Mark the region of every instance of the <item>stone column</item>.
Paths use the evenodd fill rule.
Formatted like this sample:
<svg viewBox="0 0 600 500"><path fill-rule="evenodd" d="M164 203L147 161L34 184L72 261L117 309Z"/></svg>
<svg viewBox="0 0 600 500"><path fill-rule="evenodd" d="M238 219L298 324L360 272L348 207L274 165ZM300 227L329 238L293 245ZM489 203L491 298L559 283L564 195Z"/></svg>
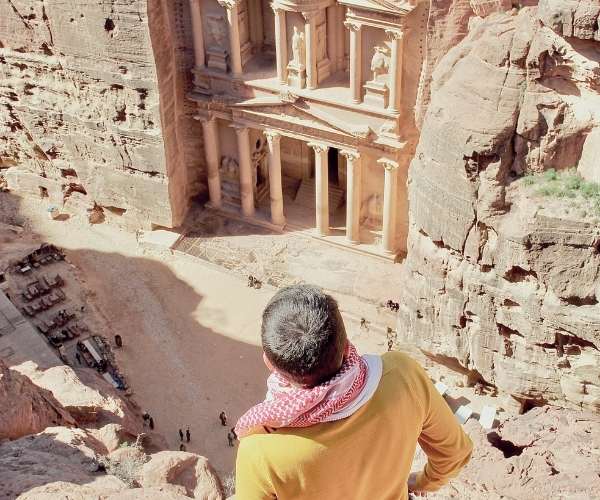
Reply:
<svg viewBox="0 0 600 500"><path fill-rule="evenodd" d="M274 225L281 225L285 224L285 220L283 206L283 200L282 181L281 162L280 145L281 135L274 131L265 131L268 147L268 164L269 174L270 196L271 218Z"/></svg>
<svg viewBox="0 0 600 500"><path fill-rule="evenodd" d="M383 220L383 225L382 229L383 235L383 248L385 252L391 254L395 253L396 205L397 207L397 177L398 163L388 159L381 159L377 161L385 168L384 181L384 197Z"/></svg>
<svg viewBox="0 0 600 500"><path fill-rule="evenodd" d="M403 47L403 34L401 31L391 30L387 30L386 33L391 39L391 51L389 73L389 99L388 110L396 113L400 112L402 89L402 69Z"/></svg>
<svg viewBox="0 0 600 500"><path fill-rule="evenodd" d="M323 236L329 234L329 215L328 192L328 146L320 143L309 143L308 145L314 149L315 153L315 178L316 224L317 232Z"/></svg>
<svg viewBox="0 0 600 500"><path fill-rule="evenodd" d="M317 87L317 51L316 28L316 12L312 11L310 12L303 12L302 14L305 20L305 41L306 63L306 85L308 89L313 89Z"/></svg>
<svg viewBox="0 0 600 500"><path fill-rule="evenodd" d="M222 204L221 193L221 187L219 170L220 164L220 146L219 141L218 126L216 118L209 118L202 121L203 134L205 153L207 168L208 185L210 202L216 208L221 208Z"/></svg>
<svg viewBox="0 0 600 500"><path fill-rule="evenodd" d="M361 25L358 23L346 20L345 25L350 31L350 84L352 103L360 103L362 100L362 36Z"/></svg>
<svg viewBox="0 0 600 500"><path fill-rule="evenodd" d="M361 169L360 156L357 151L340 151L340 154L346 157L346 173L347 179L346 202L346 237L349 242L355 244L360 243L360 226L359 221L361 205Z"/></svg>
<svg viewBox="0 0 600 500"><path fill-rule="evenodd" d="M193 39L195 59L195 66L202 69L205 65L205 54L204 47L203 26L200 0L190 0L190 8L193 33Z"/></svg>
<svg viewBox="0 0 600 500"><path fill-rule="evenodd" d="M339 40L338 33L341 29L337 23L337 3L326 8L326 22L327 44L327 53L332 65L332 74L339 70L338 66Z"/></svg>
<svg viewBox="0 0 600 500"><path fill-rule="evenodd" d="M278 78L280 84L287 84L287 78L288 51L287 40L287 32L286 13L283 9L273 6L273 9L275 17L275 31L276 53L277 79Z"/></svg>
<svg viewBox="0 0 600 500"><path fill-rule="evenodd" d="M234 127L237 135L239 174L240 191L242 210L243 215L248 216L253 216L255 212L254 200L253 177L251 159L251 152L249 138L249 129L246 127Z"/></svg>
<svg viewBox="0 0 600 500"><path fill-rule="evenodd" d="M227 14L228 27L230 47L230 56L231 70L234 75L240 76L242 72L241 53L239 27L238 4L235 0L218 0L221 5L226 8Z"/></svg>

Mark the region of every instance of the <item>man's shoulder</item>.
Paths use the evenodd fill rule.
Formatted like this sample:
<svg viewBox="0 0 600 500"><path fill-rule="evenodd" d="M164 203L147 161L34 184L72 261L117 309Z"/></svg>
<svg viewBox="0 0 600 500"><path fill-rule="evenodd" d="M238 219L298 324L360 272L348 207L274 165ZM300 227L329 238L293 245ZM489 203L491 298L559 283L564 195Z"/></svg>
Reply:
<svg viewBox="0 0 600 500"><path fill-rule="evenodd" d="M392 351L382 354L383 370L384 374L391 371L400 371L404 373L420 372L422 369L419 363L407 354L397 351Z"/></svg>

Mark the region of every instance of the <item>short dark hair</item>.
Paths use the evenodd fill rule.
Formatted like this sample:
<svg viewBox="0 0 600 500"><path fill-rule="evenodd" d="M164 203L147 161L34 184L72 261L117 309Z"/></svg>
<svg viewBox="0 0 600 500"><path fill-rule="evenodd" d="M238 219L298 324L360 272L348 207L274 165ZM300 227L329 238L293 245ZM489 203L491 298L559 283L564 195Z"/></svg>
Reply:
<svg viewBox="0 0 600 500"><path fill-rule="evenodd" d="M314 386L330 378L340 369L346 345L346 331L335 299L317 287L308 285L296 285L284 288L277 292L267 305L263 313L261 333L263 349L267 358L275 368L283 372L295 382L307 386Z"/></svg>

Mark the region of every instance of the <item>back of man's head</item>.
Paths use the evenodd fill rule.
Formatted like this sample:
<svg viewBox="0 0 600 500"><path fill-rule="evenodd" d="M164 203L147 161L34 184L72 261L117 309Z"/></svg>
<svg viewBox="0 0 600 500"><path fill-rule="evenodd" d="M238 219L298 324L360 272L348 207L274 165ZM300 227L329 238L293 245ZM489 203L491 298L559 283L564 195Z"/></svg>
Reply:
<svg viewBox="0 0 600 500"><path fill-rule="evenodd" d="M306 285L297 285L284 288L277 292L265 308L262 324L262 343L265 354L270 363L292 381L305 386L314 386L333 376L341 367L347 339L344 325L335 300L317 287Z"/></svg>

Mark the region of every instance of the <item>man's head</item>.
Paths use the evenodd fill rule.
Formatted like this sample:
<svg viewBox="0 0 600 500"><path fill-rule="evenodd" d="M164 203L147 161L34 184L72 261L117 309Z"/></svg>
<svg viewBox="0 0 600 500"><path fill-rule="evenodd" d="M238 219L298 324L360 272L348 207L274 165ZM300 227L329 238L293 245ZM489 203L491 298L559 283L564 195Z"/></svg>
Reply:
<svg viewBox="0 0 600 500"><path fill-rule="evenodd" d="M263 312L262 331L262 343L266 358L272 366L292 381L303 386L314 386L333 376L341 367L347 340L344 325L335 300L317 287L305 285L297 285L281 289L270 301Z"/></svg>

